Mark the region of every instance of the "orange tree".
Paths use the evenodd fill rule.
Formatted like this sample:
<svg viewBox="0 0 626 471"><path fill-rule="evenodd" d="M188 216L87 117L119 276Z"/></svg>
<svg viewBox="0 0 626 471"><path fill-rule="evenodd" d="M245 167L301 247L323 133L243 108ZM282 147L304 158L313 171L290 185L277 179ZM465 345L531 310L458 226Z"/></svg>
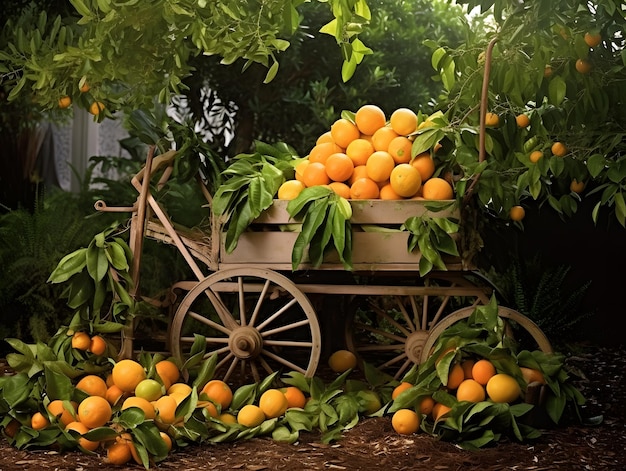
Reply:
<svg viewBox="0 0 626 471"><path fill-rule="evenodd" d="M133 109L153 106L155 96L162 103L168 103L172 94L181 92L184 78L192 73L191 58L201 54L220 56L222 64L230 64L239 59L245 59L244 68L259 62L267 67L265 81L271 81L279 70L278 54L290 46L290 38L299 27L302 18L298 10L304 0L261 0L242 3L236 0L215 2L204 0L155 0L129 1L105 0L69 0L74 9L70 15L49 17L44 11L35 17L26 13L4 25L3 30L13 33L4 37L0 55L0 72L3 82L13 83L8 97L12 101L22 93L31 94L33 101L48 110L58 109L60 98L68 96L74 103L87 110L98 108L97 120L102 119L118 109ZM365 0L333 0L326 2L334 18L322 27L322 32L335 38L341 49L343 58L342 73L344 80L349 80L363 56L371 52L358 37L363 25L369 21L371 14ZM91 107L99 101L103 106Z"/></svg>
<svg viewBox="0 0 626 471"><path fill-rule="evenodd" d="M415 153L441 142L440 162L456 182L457 194L461 197L475 196L479 208L497 217L509 220L511 208L520 205L550 205L563 219L572 216L577 210L583 198L593 198L593 220L597 221L600 214L613 214L621 226L626 226L626 112L624 106L626 98L626 14L621 1L606 0L590 3L583 0L527 1L521 3L502 0L461 0L474 14L481 10L467 25L467 41L459 48L449 48L430 41L432 62L446 91L438 100L440 116L432 120L432 126L422 129L414 144ZM472 28L471 21L484 23L488 28ZM481 116L486 124L485 132L480 132ZM480 159L480 147L484 147L484 159ZM481 114L481 95L486 99Z"/></svg>

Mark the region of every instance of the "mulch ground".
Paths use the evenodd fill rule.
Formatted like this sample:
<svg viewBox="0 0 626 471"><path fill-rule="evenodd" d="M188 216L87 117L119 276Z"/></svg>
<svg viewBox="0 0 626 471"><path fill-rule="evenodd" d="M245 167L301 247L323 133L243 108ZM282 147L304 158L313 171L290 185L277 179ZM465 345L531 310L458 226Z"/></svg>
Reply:
<svg viewBox="0 0 626 471"><path fill-rule="evenodd" d="M494 446L476 451L466 451L451 443L439 441L425 434L401 436L394 432L389 418L375 418L362 420L354 429L347 431L339 441L329 444L321 443L317 434L302 434L300 441L292 445L273 441L267 438L258 438L226 444L194 445L174 451L169 458L151 468L157 470L235 470L252 471L301 469L306 470L474 470L478 471L515 470L547 471L598 470L626 470L624 451L626 444L626 381L624 375L626 364L626 348L582 347L568 358L568 365L578 369L583 376L576 384L588 401L583 409L584 423L573 422L543 431L541 438L529 443L502 441ZM58 453L50 450L18 450L9 446L3 437L0 441L0 470L67 470L86 471L110 469L101 455L87 455L77 452ZM138 465L116 468L123 471L143 469ZM602 417L600 424L592 425L594 418Z"/></svg>

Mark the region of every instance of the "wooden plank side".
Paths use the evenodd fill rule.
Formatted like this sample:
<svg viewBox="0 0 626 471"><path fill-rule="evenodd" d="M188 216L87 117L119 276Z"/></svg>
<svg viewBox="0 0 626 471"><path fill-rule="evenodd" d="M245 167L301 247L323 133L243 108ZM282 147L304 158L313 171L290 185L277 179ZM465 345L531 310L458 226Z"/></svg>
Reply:
<svg viewBox="0 0 626 471"><path fill-rule="evenodd" d="M402 224L410 217L423 215L427 213L433 217L458 217L458 211L448 209L436 212L429 211L426 206L429 202L425 200L374 200L349 200L353 210L352 224L375 224L379 225ZM286 210L289 200L274 200L273 204L256 220L254 224L290 224L300 222L291 218Z"/></svg>
<svg viewBox="0 0 626 471"><path fill-rule="evenodd" d="M232 253L227 254L222 244L220 263L231 264L229 263L274 264L291 264L292 251L298 232L247 232L241 235L236 248ZM418 264L421 254L417 251L409 253L407 247L408 232L354 232L353 237L353 264L379 265L390 264L397 264L401 265ZM325 256L325 264L342 266L336 251L332 250ZM306 265L309 261L306 252L303 261Z"/></svg>

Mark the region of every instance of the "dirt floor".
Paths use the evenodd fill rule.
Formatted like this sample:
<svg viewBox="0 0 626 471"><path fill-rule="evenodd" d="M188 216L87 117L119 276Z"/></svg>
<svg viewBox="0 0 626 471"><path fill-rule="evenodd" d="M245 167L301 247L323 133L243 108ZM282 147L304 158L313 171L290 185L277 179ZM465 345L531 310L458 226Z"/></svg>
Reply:
<svg viewBox="0 0 626 471"><path fill-rule="evenodd" d="M626 380L624 376L626 365L626 348L582 347L568 359L569 365L578 369L585 377L577 385L587 400L583 413L587 423L602 415L602 422L598 425L571 423L555 429L544 430L541 438L530 443L501 442L495 446L473 452L463 450L451 443L438 441L423 433L405 437L394 432L389 418L365 419L338 441L331 444L322 444L317 434L303 434L300 441L292 445L261 438L227 444L209 445L195 445L175 451L167 460L150 468L157 470L238 470L251 471L300 469L305 470L370 470L374 469L401 470L479 470L484 471L507 470L559 471L588 470L625 470L626 466L624 451L626 444ZM48 450L24 451L13 449L3 437L0 441L0 471L13 470L66 470L87 471L109 469L100 455L88 456L79 452L58 453ZM118 470L140 470L142 466L132 465Z"/></svg>

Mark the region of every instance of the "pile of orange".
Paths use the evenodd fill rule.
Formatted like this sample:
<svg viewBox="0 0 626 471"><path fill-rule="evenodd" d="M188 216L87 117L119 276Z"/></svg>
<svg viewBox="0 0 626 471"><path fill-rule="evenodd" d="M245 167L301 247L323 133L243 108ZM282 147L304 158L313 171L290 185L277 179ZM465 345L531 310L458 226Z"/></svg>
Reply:
<svg viewBox="0 0 626 471"><path fill-rule="evenodd" d="M452 186L443 178L435 177L435 162L430 152L412 156L413 141L420 126L417 114L408 108L397 108L388 118L380 107L370 104L358 108L353 119L339 118L331 125L330 129L319 137L307 157L298 163L295 169L295 179L286 181L278 191L278 198L290 200L298 196L304 188L321 185L327 185L338 194L347 199L383 199L387 200L420 199L439 200L452 199L454 195Z"/></svg>
<svg viewBox="0 0 626 471"><path fill-rule="evenodd" d="M181 376L178 367L172 360L162 360L156 363L154 377L148 378L146 369L137 361L130 359L117 361L107 378L94 374L87 374L77 379L75 384L76 394L71 395L78 400L65 400L57 399L44 401L45 407L31 416L31 428L41 430L51 427L59 427L72 433L81 449L92 452L102 449L106 455L108 463L120 465L134 459L138 464L142 464L129 433L120 433L115 439L101 442L88 440L83 436L93 429L101 427L119 427L114 424L116 414L126 409L133 407L143 410L146 420L153 420L161 431L161 436L169 450L172 446L172 439L166 432L170 426L182 422L182 418L176 417L176 407L193 389L186 384L177 382ZM100 346L97 336L91 337L82 331L72 336L73 345L75 349L94 351L94 345Z"/></svg>
<svg viewBox="0 0 626 471"><path fill-rule="evenodd" d="M137 361L130 359L123 359L115 363L110 373L105 377L95 374L87 374L77 379L74 385L75 393L71 395L72 400L45 400L42 409L32 414L30 421L31 428L38 431L51 427L57 427L70 432L75 439L78 447L89 452L102 452L106 457L106 463L113 465L122 465L132 460L142 464L131 434L120 429L117 417L120 412L133 408L142 410L145 421L152 421L157 427L169 451L174 442L170 434L176 434L176 427L183 425L184 417L177 415L177 407L193 393L193 387L181 381L181 373L176 363L168 359L158 361L150 371ZM218 420L224 424L237 424L248 427L254 427L266 420L282 416L289 408L304 408L308 397L298 388L294 386L266 390L259 398L257 402L243 407L238 411L230 411L234 392L227 383L219 379L213 379L197 390L198 400L196 407L207 420ZM98 427L110 427L116 431L115 438L101 442L89 440L83 436ZM83 343L77 347L86 347L89 336L79 335L76 340Z"/></svg>
<svg viewBox="0 0 626 471"><path fill-rule="evenodd" d="M488 400L497 403L514 403L520 400L522 390L517 379L510 375L496 370L495 366L489 359L483 358L474 359L466 358L451 365L445 387L447 391L455 396L458 401L465 401L476 403ZM410 409L400 409L392 416L392 425L398 434L411 434L418 430L423 416L427 416L436 422L445 419L451 408L441 403L435 402L431 396L420 398L420 402ZM527 385L536 382L545 384L545 379L541 371L532 368L520 367L524 381ZM412 387L412 383L402 382L392 391L392 400L396 400L400 394Z"/></svg>

